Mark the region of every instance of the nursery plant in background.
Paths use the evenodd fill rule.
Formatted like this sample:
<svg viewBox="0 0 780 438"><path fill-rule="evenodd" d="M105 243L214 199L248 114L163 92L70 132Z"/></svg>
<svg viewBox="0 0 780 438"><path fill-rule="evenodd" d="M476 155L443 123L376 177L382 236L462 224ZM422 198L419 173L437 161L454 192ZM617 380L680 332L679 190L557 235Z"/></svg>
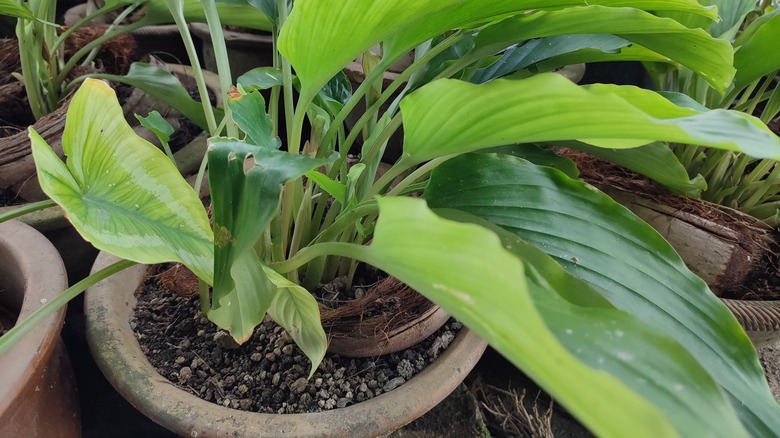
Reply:
<svg viewBox="0 0 780 438"><path fill-rule="evenodd" d="M700 30L651 13L683 12L714 21L717 11L692 1L641 1L626 9L621 1L566 1L428 2L351 0L333 3L298 0L290 12L283 0L272 13L269 2L255 2L274 20L279 52L275 67L246 74L229 94L225 125L228 137L212 137L208 157L214 223L212 227L196 195L162 153L132 135L117 113L114 95L105 84L89 79L71 102L64 141L67 163L62 163L33 130L30 134L42 188L66 210L75 227L95 246L127 259L96 274L99 279L133 263L182 262L213 289L202 288L202 312L242 342L267 312L288 331L316 367L327 348L314 299L307 290L335 276L353 272L358 259L395 276L446 309L536 381L598 436L676 435L767 436L780 429L780 409L769 392L752 345L731 314L686 267L661 236L607 196L552 167L520 158L540 159L517 144L577 140L592 146L625 150L655 141L700 144L767 158L780 157L780 141L759 120L743 113L677 105L659 94L637 88L606 85L578 86L546 70L566 57L599 56L606 37L617 36L651 59L680 63L705 79L714 89L725 93L734 76L731 45ZM352 93L340 70L377 42L383 45L363 84ZM551 50L530 62L518 62L517 46L532 50L536 40L582 34L585 42ZM387 138L403 124L403 156L376 180ZM374 87L384 70L413 48L417 60L386 90ZM367 101L367 110L353 130L345 133L342 122L361 98ZM365 138L358 164L347 166L349 148L359 134ZM407 86L384 114L376 111L404 82ZM211 28L219 28L212 1L204 7ZM3 347L22 332L22 327L1 338ZM85 288L94 278L72 288L60 301ZM258 90L272 88L268 109ZM570 170L571 166L547 155L546 162ZM304 120L308 120L312 131L304 142ZM229 79L224 58L220 75ZM282 110L286 126L278 126Z"/></svg>
<svg viewBox="0 0 780 438"><path fill-rule="evenodd" d="M716 37L732 40L734 49L735 80L724 94L714 89L686 68L660 68L661 73L656 77L660 90L669 91L663 95L683 106L704 106L708 108L733 108L758 117L764 124L769 124L780 115L780 89L777 85L780 68L780 57L774 47L780 34L780 10L775 2L742 1L733 3L733 18L709 27L708 31ZM780 183L780 170L775 159L759 159L743 153L720 150L688 144L671 144L672 149L685 167L691 178L703 178L707 188L700 194L702 199L743 211L773 227L780 225ZM746 17L752 17L752 22L746 24ZM761 14L756 17L752 12L757 12Z"/></svg>
<svg viewBox="0 0 780 438"><path fill-rule="evenodd" d="M174 74L154 63L132 63L135 45L131 32L146 26L173 22L173 18L164 1L108 1L92 13L68 27L61 27L54 23L57 2L41 0L20 2L5 0L0 3L0 13L17 18L17 51L9 45L4 46L8 53L2 65L18 65L19 71L10 70L9 75L15 75L23 86L18 96L14 95L9 101L17 106L25 94L38 130L50 142L58 142L62 134L63 110L56 111L67 103L67 95L86 77L99 77L128 85L141 90L154 101L175 109L205 130L215 130L216 123L206 119L201 104L193 100ZM11 135L0 140L0 167L3 173L0 182L2 188L22 185L32 174L29 150L23 143L27 137ZM219 3L216 7L227 23L263 29L270 27L270 23L263 13L248 5ZM184 20L196 21L205 19L199 1L182 2L181 14ZM107 26L91 27L92 20L117 12L112 24ZM106 54L96 59L102 48L107 48ZM199 90L201 95L209 94L205 87Z"/></svg>

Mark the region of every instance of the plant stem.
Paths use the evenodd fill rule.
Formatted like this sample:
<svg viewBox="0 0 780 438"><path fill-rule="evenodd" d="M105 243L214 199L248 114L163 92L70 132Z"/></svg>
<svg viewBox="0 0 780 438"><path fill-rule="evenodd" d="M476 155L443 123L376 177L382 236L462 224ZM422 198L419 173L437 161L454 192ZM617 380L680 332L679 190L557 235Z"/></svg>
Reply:
<svg viewBox="0 0 780 438"><path fill-rule="evenodd" d="M207 123L210 136L218 135L216 119L212 108L200 63L195 46L183 13L183 5L181 1L171 0L165 0L166 5L170 11L184 44L189 59L192 67L192 71L197 85Z"/></svg>
<svg viewBox="0 0 780 438"><path fill-rule="evenodd" d="M136 9L137 5L130 5L121 12L115 19L110 26L106 29L105 33L113 32L124 19L132 13ZM83 66L88 66L92 62L99 52L103 44L93 47L89 54L85 57L81 64Z"/></svg>
<svg viewBox="0 0 780 438"><path fill-rule="evenodd" d="M48 208L56 207L58 205L53 201L47 198L47 200L31 203L26 204L21 206L20 207L2 214L0 214L0 223L19 217L23 216L30 213Z"/></svg>
<svg viewBox="0 0 780 438"><path fill-rule="evenodd" d="M98 46L115 37L126 33L131 32L144 26L145 24L143 20L132 23L114 30L114 31L106 33L87 44L77 51L67 62L62 68L54 81L54 84L57 89L61 88L71 70L78 64L79 60L88 54L94 47Z"/></svg>
<svg viewBox="0 0 780 438"><path fill-rule="evenodd" d="M82 18L72 25L70 26L61 33L55 42L49 49L52 53L59 49L73 33L96 18L111 12L122 7L121 3L111 6L105 5L94 12L93 13Z"/></svg>
<svg viewBox="0 0 780 438"><path fill-rule="evenodd" d="M203 0L202 5L208 26L214 52L220 83L220 87L222 96L226 96L232 87L232 79L224 35L216 6L214 0ZM231 137L238 138L239 131L237 126L232 121L232 113L228 105L224 105L225 118L227 121L226 127L227 135ZM209 100L206 93L204 100Z"/></svg>
<svg viewBox="0 0 780 438"><path fill-rule="evenodd" d="M444 162L453 157L452 155L439 157L426 163L415 170L401 181L393 188L387 192L387 196L396 196L404 191L407 187L420 179Z"/></svg>
<svg viewBox="0 0 780 438"><path fill-rule="evenodd" d="M315 258L328 255L335 255L344 257L355 258L360 254L361 246L356 244L340 242L323 242L306 247L302 249L292 257L284 261L276 263L270 265L270 267L282 274L294 271Z"/></svg>
<svg viewBox="0 0 780 438"><path fill-rule="evenodd" d="M28 332L34 328L46 317L67 303L89 287L106 278L118 272L137 264L136 262L125 260L121 260L89 276L68 288L51 301L45 304L22 321L17 323L13 328L0 338L0 355L4 354Z"/></svg>
<svg viewBox="0 0 780 438"><path fill-rule="evenodd" d="M201 312L202 316L207 316L210 310L210 306L209 285L203 280L199 279L199 300Z"/></svg>
<svg viewBox="0 0 780 438"><path fill-rule="evenodd" d="M429 62L436 56L462 39L463 34L457 33L447 38L427 52L403 71L382 93L379 99L369 108L365 112L356 123L347 139L340 149L349 149L359 133L367 122L392 95L402 85L406 83L412 75ZM323 144L328 144L336 133L330 133L343 123L349 113L353 110L360 98L368 89L373 81L377 80L379 73L384 73L385 68L380 68L387 62L384 58L373 72L368 75L347 103L338 114L331 125L323 140Z"/></svg>
<svg viewBox="0 0 780 438"><path fill-rule="evenodd" d="M19 19L16 28L19 50L20 62L24 79L25 91L28 99L28 103L35 119L39 119L48 113L42 95L41 84L38 79L38 65L36 56L41 57L42 53L36 53L33 47L30 47L30 43L34 41L32 29L32 23L26 23L25 20Z"/></svg>

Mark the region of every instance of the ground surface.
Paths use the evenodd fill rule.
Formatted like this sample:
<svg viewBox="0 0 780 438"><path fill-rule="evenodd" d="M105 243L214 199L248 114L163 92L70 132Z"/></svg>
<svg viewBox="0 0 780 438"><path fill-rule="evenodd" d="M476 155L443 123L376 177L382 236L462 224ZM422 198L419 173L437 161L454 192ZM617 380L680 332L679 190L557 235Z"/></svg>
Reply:
<svg viewBox="0 0 780 438"><path fill-rule="evenodd" d="M780 342L760 349L760 357L762 365L764 368L769 385L776 400L780 403Z"/></svg>

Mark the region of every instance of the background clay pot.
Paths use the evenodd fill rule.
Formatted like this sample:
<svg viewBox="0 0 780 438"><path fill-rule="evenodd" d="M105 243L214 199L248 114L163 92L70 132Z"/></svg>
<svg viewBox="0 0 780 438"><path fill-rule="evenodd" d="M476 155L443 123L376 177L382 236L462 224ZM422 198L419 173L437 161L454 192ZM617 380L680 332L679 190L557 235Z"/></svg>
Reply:
<svg viewBox="0 0 780 438"><path fill-rule="evenodd" d="M66 309L63 307L43 321L0 358L0 437L79 437L81 432L79 405L75 381L67 354L60 336ZM9 311L18 312L20 319L27 317L44 303L53 299L68 286L63 263L55 248L36 230L20 222L14 220L0 224L0 305Z"/></svg>
<svg viewBox="0 0 780 438"><path fill-rule="evenodd" d="M220 436L265 437L293 436L302 437L367 437L381 435L399 428L419 417L432 408L453 391L475 365L486 347L486 343L470 331L463 329L439 359L403 385L392 391L367 401L344 408L320 413L275 415L254 413L230 409L210 403L179 389L156 372L142 352L129 324L135 302L134 291L145 275L148 267L140 265L121 272L87 290L85 301L85 309L88 341L96 361L112 385L134 406L157 423L183 436L213 437ZM98 270L119 259L101 252L92 271Z"/></svg>
<svg viewBox="0 0 780 438"><path fill-rule="evenodd" d="M715 295L719 296L725 291L741 288L769 245L760 241L771 238L773 230L761 225L758 220L736 211L724 212L723 215L735 216L746 225L742 231L737 231L711 219L675 206L665 205L647 197L610 186L601 185L600 188L654 228L671 244L689 268L706 282ZM780 341L780 300L737 300L720 297L724 303L734 315L757 349ZM722 208L700 200L686 200L710 211Z"/></svg>

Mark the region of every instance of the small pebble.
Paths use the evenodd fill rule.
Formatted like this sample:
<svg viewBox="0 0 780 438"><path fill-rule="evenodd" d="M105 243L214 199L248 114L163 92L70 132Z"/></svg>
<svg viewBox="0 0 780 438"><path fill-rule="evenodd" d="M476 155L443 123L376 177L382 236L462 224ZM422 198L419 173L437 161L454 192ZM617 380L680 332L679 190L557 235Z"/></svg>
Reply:
<svg viewBox="0 0 780 438"><path fill-rule="evenodd" d="M185 366L180 369L179 374L179 381L183 383L188 381L192 376L192 372L191 368Z"/></svg>
<svg viewBox="0 0 780 438"><path fill-rule="evenodd" d="M383 387L382 389L384 392L388 392L393 390L402 384L406 381L403 377L395 377L387 382Z"/></svg>
<svg viewBox="0 0 780 438"><path fill-rule="evenodd" d="M292 393L297 395L301 394L305 391L308 384L308 380L306 378L302 377L294 381L290 386L290 390Z"/></svg>

